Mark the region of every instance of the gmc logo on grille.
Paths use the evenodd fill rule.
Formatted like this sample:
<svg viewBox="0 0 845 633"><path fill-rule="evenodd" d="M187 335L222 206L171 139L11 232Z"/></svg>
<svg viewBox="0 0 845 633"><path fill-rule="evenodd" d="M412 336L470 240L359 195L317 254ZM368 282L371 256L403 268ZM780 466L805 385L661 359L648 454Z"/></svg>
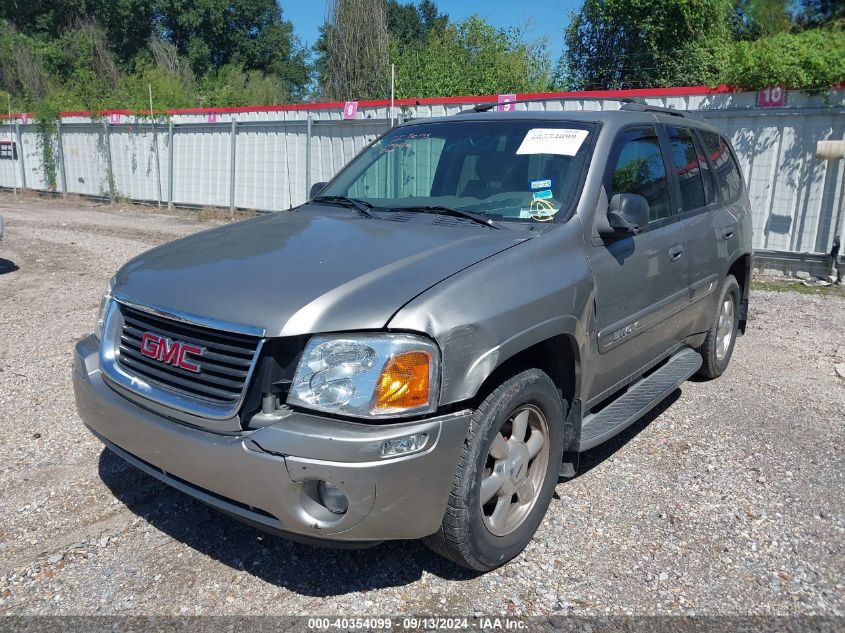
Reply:
<svg viewBox="0 0 845 633"><path fill-rule="evenodd" d="M140 350L141 354L149 358L175 366L198 374L201 369L200 365L189 360L188 355L201 356L206 352L205 348L172 340L154 333L147 332L142 335Z"/></svg>

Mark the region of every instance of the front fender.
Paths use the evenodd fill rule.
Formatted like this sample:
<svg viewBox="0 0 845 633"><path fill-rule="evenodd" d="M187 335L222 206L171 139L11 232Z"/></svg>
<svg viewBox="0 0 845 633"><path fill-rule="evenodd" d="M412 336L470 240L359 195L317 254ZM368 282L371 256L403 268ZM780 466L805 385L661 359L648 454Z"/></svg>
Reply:
<svg viewBox="0 0 845 633"><path fill-rule="evenodd" d="M441 404L451 404L472 399L495 369L517 354L539 343L564 334L574 342L573 349L565 352L574 354L576 364L586 352L588 311L593 284L589 263L584 254L579 222L574 219L525 243L494 256L438 284L402 308L387 325L391 329L425 332L439 343L442 353Z"/></svg>

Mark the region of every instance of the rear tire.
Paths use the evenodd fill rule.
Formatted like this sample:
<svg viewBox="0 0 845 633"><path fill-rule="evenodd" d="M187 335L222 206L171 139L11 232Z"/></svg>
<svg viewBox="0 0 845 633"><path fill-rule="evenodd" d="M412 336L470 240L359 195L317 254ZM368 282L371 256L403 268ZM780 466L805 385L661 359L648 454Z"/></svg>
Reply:
<svg viewBox="0 0 845 633"><path fill-rule="evenodd" d="M448 503L440 530L423 540L430 549L464 567L478 571L488 571L506 563L520 553L530 541L544 517L556 485L562 456L564 411L560 396L552 380L539 369L529 369L512 376L489 394L474 412L460 456Z"/></svg>
<svg viewBox="0 0 845 633"><path fill-rule="evenodd" d="M738 283L733 275L728 275L723 284L714 319L703 344L698 350L703 360L702 365L696 375L705 379L713 379L719 377L726 369L730 361L735 343L738 329L741 295Z"/></svg>

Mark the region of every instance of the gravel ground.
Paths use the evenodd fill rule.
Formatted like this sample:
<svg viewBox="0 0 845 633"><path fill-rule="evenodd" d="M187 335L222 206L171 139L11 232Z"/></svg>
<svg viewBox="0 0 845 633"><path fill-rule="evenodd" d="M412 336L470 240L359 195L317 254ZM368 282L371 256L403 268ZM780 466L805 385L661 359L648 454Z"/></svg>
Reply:
<svg viewBox="0 0 845 633"><path fill-rule="evenodd" d="M833 369L845 360L845 299L754 291L748 334L739 339L731 367L721 379L707 383L688 382L651 415L608 444L584 454L578 477L561 483L537 538L514 562L480 577L455 568L414 542L388 543L366 551L328 550L290 543L264 534L209 509L128 466L89 436L76 415L70 382L74 341L91 331L102 289L119 264L149 247L208 227L208 223L136 209L31 199L19 201L0 194L0 212L6 219L6 237L0 248L0 270L8 259L20 268L0 275L0 424L6 440L0 445L0 614L580 614L844 615L845 603L845 383Z"/></svg>

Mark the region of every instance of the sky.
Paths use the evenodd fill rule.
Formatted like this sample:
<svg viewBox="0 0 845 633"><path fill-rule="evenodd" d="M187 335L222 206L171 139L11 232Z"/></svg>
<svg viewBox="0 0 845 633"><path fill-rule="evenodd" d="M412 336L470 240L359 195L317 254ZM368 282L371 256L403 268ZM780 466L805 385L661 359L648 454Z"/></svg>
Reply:
<svg viewBox="0 0 845 633"><path fill-rule="evenodd" d="M547 35L553 61L557 60L563 50L563 30L568 21L568 14L580 6L581 0L499 0L484 2L474 2L458 0L434 0L441 12L448 14L451 21L459 21L473 14L479 14L496 27L506 27L525 24L526 20L530 20L531 26L527 33L527 37L532 40ZM279 0L285 18L293 22L296 32L304 45L313 45L319 34L319 28L325 20L325 2L321 0ZM405 2L411 0L399 0Z"/></svg>

